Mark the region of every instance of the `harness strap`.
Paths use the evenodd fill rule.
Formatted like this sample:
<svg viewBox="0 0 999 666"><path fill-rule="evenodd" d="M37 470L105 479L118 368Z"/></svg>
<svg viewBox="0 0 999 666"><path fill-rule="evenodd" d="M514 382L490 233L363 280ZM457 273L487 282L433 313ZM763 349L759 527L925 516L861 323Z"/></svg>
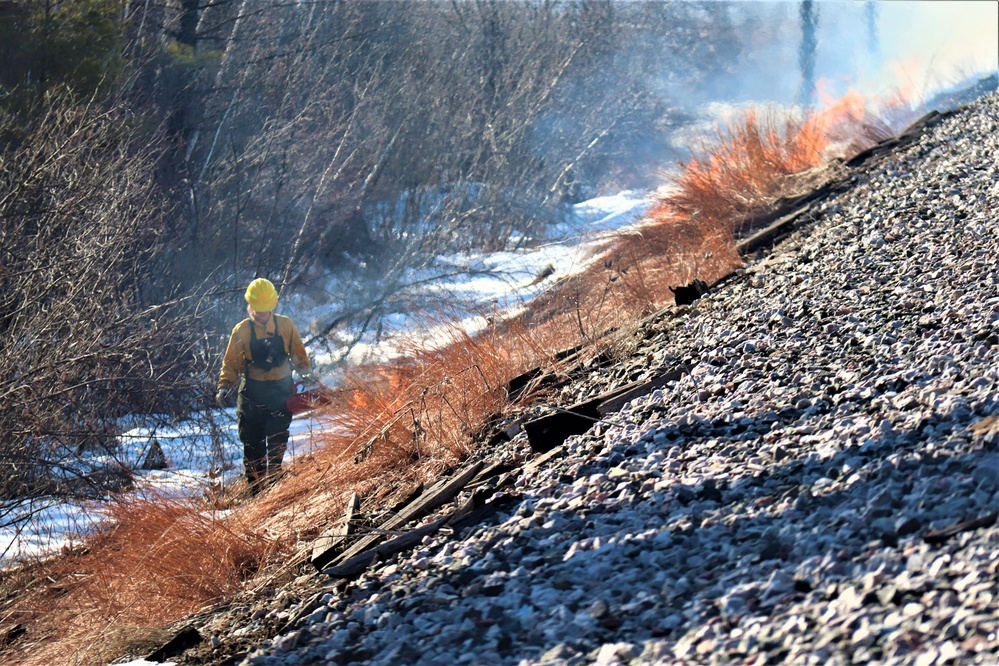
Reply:
<svg viewBox="0 0 999 666"><path fill-rule="evenodd" d="M251 335L250 351L251 355L250 364L255 365L266 371L279 367L289 361L289 355L285 347L285 339L280 335L279 324L275 314L273 318L275 329L274 333L265 337L263 341L267 343L269 349L275 337L281 341L280 353L277 355L279 360L274 364L267 367L263 364L256 361L254 351L256 346L259 350L259 345L255 344L262 341L256 336L255 329L255 323L251 317L248 321Z"/></svg>

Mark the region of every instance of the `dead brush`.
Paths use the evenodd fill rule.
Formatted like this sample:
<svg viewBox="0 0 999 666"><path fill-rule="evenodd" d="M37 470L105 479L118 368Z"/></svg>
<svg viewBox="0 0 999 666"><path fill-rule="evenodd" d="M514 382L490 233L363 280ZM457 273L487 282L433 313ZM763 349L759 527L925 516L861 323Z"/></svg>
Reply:
<svg viewBox="0 0 999 666"><path fill-rule="evenodd" d="M577 327L576 335L579 340L594 342L609 330L620 327L630 320L643 317L675 302L670 288L690 284L697 278L711 284L741 265L732 233L726 225L710 224L700 218L667 213L663 208L655 208L646 222L614 237L605 244L587 267L578 274L567 279L530 304L525 317L539 327L550 324L562 330L571 324Z"/></svg>
<svg viewBox="0 0 999 666"><path fill-rule="evenodd" d="M553 356L571 336L553 325L533 327L518 320L498 321L471 335L456 320L437 325L437 344L430 345L414 340L404 344L403 358L390 364L354 368L341 380L339 398L325 410L325 427L316 434L318 447L289 467L287 476L269 492L239 510L252 522L301 537L315 535L318 527L337 521L351 491L364 497L385 492L380 488L433 481L473 452L476 441L492 421L511 408L506 389L510 380L527 370L551 362Z"/></svg>
<svg viewBox="0 0 999 666"><path fill-rule="evenodd" d="M143 497L125 495L101 507L107 519L88 540L84 551L38 564L38 574L48 584L17 598L7 608L7 621L17 621L26 628L33 650L20 664L103 663L122 655L106 655L107 641L94 639L114 635L119 639L132 628L153 627L175 621L213 601L235 593L268 556L272 546L236 517L218 518L190 500L157 494Z"/></svg>
<svg viewBox="0 0 999 666"><path fill-rule="evenodd" d="M412 339L405 347L402 360L380 367L355 369L346 378L347 402L336 416L338 434L322 450L347 449L364 460L377 455L387 462L430 462L432 467L449 467L472 452L473 436L495 415L502 412L507 404L506 384L514 377L540 361L542 352L547 354L549 341L539 340L533 329L504 321L501 332L491 325L477 334L468 333L457 322L443 325L444 339L430 346Z"/></svg>
<svg viewBox="0 0 999 666"><path fill-rule="evenodd" d="M686 285L700 279L710 285L742 264L735 243L736 235L748 229L756 216L771 209L781 198L798 195L801 187L821 181L822 176L803 177L846 150L853 154L888 137L893 131L860 97L849 95L822 110L799 117L774 110L751 110L721 126L712 142L703 142L688 160L680 162L674 171L663 175L670 186L661 192L644 222L616 236L602 246L586 269L566 280L530 305L528 317L542 321L575 317L584 338L592 339L624 319L641 316L674 302L670 288ZM905 118L903 98L896 96L880 107L894 118ZM581 313L585 313L589 326L584 328Z"/></svg>
<svg viewBox="0 0 999 666"><path fill-rule="evenodd" d="M828 134L829 125L824 116L811 114L800 120L774 111L749 110L739 118L728 121L718 132L714 147L705 143L689 160L680 162L678 172L671 179L675 187L659 199L650 215L651 220L672 223L685 220L716 230L730 229L737 233L745 220L755 213L765 210L784 194L788 177L815 167L824 161L824 152L830 141Z"/></svg>

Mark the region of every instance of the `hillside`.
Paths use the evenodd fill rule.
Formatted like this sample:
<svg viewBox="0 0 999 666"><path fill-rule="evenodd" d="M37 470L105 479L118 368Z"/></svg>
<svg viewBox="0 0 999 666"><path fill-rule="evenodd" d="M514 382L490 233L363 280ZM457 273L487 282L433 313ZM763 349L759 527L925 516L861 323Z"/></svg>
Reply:
<svg viewBox="0 0 999 666"><path fill-rule="evenodd" d="M810 203L793 233L692 305L668 309L617 335L616 352L573 368L552 403L566 407L626 383L676 373L673 380L603 416L544 456L532 451L525 432L482 452L488 461L507 461L507 472L479 485L499 510L479 523L430 531L411 549L385 556L360 574L338 579L301 564L300 575L281 589L259 590L174 628L193 645L185 652L167 649L156 656L180 664L302 664L861 663L994 663L999 656L999 527L999 404L996 400L999 333L999 219L999 97L994 93L928 126L912 143L875 156L853 171L846 187Z"/></svg>

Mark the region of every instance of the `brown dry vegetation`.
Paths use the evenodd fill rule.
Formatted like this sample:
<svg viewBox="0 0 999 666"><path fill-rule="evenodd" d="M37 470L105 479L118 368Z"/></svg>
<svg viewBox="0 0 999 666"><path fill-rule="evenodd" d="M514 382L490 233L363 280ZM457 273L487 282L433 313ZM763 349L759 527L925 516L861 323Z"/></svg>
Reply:
<svg viewBox="0 0 999 666"><path fill-rule="evenodd" d="M489 420L515 411L539 396L528 393L511 405L504 386L521 372L540 366L555 368L555 353L582 343L599 344L601 334L673 302L669 288L700 279L711 284L740 265L734 238L744 220L794 191L793 175L820 165L830 147L850 130L870 143L882 137L881 126L835 108L830 114L793 122L751 112L721 131L718 144L682 164L668 193L659 198L644 224L603 244L588 269L556 286L518 319L497 323L474 337L453 326L447 344L430 347L414 344L404 360L388 365L354 369L327 414L314 451L288 467L288 476L259 499L243 504L225 518L213 518L203 505L159 498L124 497L110 507L109 527L88 542L87 551L36 564L29 579L8 572L2 585L6 603L0 620L6 628L20 622L28 632L3 655L6 664L95 663L109 660L116 633L139 632L177 620L242 589L259 588L291 571L302 559L292 559L304 543L341 515L350 492L377 498L436 477L471 454Z"/></svg>
<svg viewBox="0 0 999 666"><path fill-rule="evenodd" d="M365 497L387 478L416 482L432 479L472 453L475 437L489 420L512 408L507 398L505 386L514 376L549 360L549 350L556 349L560 332L551 327L531 329L510 321L501 333L495 329L473 337L455 326L447 327L451 339L443 346L429 347L412 344L403 360L389 365L356 368L346 376L336 403L329 408L329 428L316 433L317 449L297 465L292 475L255 504L260 509L259 521L281 512L283 524L305 532L315 527L314 517L303 511L303 507L321 506L333 487L342 500L322 509L337 516L348 493L363 487Z"/></svg>
<svg viewBox="0 0 999 666"><path fill-rule="evenodd" d="M44 577L27 593L30 604L19 609L18 620L28 628L26 639L17 651L26 663L100 663L119 656L106 652L123 634L152 629L183 616L211 601L237 592L245 580L256 571L268 553L268 542L239 516L217 518L186 501L162 496L140 498L124 495L103 506L109 527L92 539L85 550L48 561L41 567Z"/></svg>
<svg viewBox="0 0 999 666"><path fill-rule="evenodd" d="M597 335L611 323L649 313L674 302L670 288L688 285L698 278L710 285L742 264L735 245L736 235L753 215L770 208L779 198L790 195L796 183L792 177L819 166L829 142L827 115L812 115L799 122L770 112L751 111L719 128L713 147L705 143L688 161L679 164L677 171L664 177L671 186L656 199L645 223L607 241L599 250L599 256L588 268L533 304L532 313L547 321L560 312L565 316L584 312L593 326L588 335Z"/></svg>
<svg viewBox="0 0 999 666"><path fill-rule="evenodd" d="M557 316L576 317L584 337L592 337L628 318L635 318L674 303L671 289L701 280L710 285L742 264L735 238L752 230L754 219L771 210L780 200L804 194L821 182L830 160L847 158L893 135L914 117L912 109L897 94L881 105L876 115L862 97L852 93L829 103L823 111L796 118L774 110L762 111L751 110L719 127L713 144L705 143L674 171L663 176L669 186L656 198L644 224L638 225L603 244L589 267L532 304L532 314L545 322Z"/></svg>

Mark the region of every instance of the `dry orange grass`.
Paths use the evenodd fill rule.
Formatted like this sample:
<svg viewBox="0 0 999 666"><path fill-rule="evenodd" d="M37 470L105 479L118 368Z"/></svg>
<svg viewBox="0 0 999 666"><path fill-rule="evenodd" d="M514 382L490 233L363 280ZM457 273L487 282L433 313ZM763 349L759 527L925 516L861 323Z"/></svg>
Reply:
<svg viewBox="0 0 999 666"><path fill-rule="evenodd" d="M71 663L101 663L119 655L108 654L110 638L126 628L154 627L177 620L201 608L205 603L233 594L268 555L269 544L239 519L219 519L191 502L162 496L146 498L123 496L101 508L108 513L106 526L90 539L86 551L39 563L35 574L46 583L31 590L5 609L4 624L20 623L27 629L27 638L18 651L6 654L4 663L44 664Z"/></svg>
<svg viewBox="0 0 999 666"><path fill-rule="evenodd" d="M702 151L680 165L670 179L672 186L655 201L645 223L621 233L600 248L599 256L583 271L532 305L531 316L543 318L570 317L579 312L579 325L592 338L625 319L641 316L675 302L670 287L686 286L699 278L710 285L742 264L735 245L736 228L751 215L770 206L787 191L789 176L818 166L829 143L824 119L812 116L800 122L752 111L720 128L715 146L702 146ZM590 325L584 328L583 312Z"/></svg>
<svg viewBox="0 0 999 666"><path fill-rule="evenodd" d="M701 280L710 285L742 265L735 243L736 236L750 227L754 218L772 209L781 199L800 195L803 182L806 188L816 185L810 178L800 178L836 158L847 158L891 136L915 115L899 94L878 106L878 114L870 111L870 101L853 92L838 100L828 100L825 108L798 118L772 110L751 110L721 126L712 144L706 143L664 180L671 184L655 201L644 223L628 230L604 245L589 267L532 305L532 315L547 318L584 313L591 323L590 338L625 318L641 316L675 302L670 289Z"/></svg>
<svg viewBox="0 0 999 666"><path fill-rule="evenodd" d="M508 405L505 388L510 379L545 359L555 343L511 322L503 335L494 332L471 336L456 326L449 327L451 339L439 347L411 346L406 358L390 365L355 368L345 380L312 455L288 466L288 477L256 501L243 504L224 519L215 519L199 501L153 497L143 499L125 496L109 505L109 527L88 542L89 552L41 564L38 573L58 583L23 597L10 609L5 622L24 624L33 638L17 657L23 664L100 663L109 655L99 648L105 630L170 623L243 589L257 573L281 573L281 562L294 556L300 541L314 536L341 515L349 493L378 497L391 487L432 480L471 453L475 434ZM47 606L58 610L42 613Z"/></svg>
<svg viewBox="0 0 999 666"><path fill-rule="evenodd" d="M430 481L471 454L477 437L490 422L510 409L506 388L511 379L527 370L549 362L567 335L551 327L532 328L515 321L494 325L473 336L454 324L445 326L448 338L434 347L412 342L401 360L387 365L354 368L342 381L339 396L327 415L327 427L316 434L317 450L290 470L291 474L261 502L272 515L276 510L292 512L326 494L331 486L354 491L371 485L367 482L385 472L416 482ZM340 492L324 519L337 518L349 492ZM316 524L314 515L301 514L303 531Z"/></svg>
<svg viewBox="0 0 999 666"><path fill-rule="evenodd" d="M800 121L770 112L748 111L741 117L728 122L719 132L717 146L703 151L680 165L680 172L675 178L675 190L659 199L651 215L654 220L672 223L677 219L686 219L718 229L732 228L754 212L766 207L781 196L788 176L808 170L820 164L830 141L824 115L810 115Z"/></svg>
<svg viewBox="0 0 999 666"><path fill-rule="evenodd" d="M559 322L561 329L574 328L578 339L595 343L608 331L656 311L675 302L670 287L679 287L700 279L710 284L733 271L741 262L730 232L698 224L691 220L649 221L617 236L604 247L600 256L587 267L532 303L526 315L534 322Z"/></svg>
<svg viewBox="0 0 999 666"><path fill-rule="evenodd" d="M309 540L338 519L351 492L377 500L435 478L473 452L477 437L492 419L513 409L504 388L513 377L538 366L557 372L556 353L586 342L597 348L603 333L673 302L671 289L699 279L711 284L741 264L733 239L740 223L786 194L790 175L818 166L833 143L862 133L868 146L885 131L850 102L799 122L753 111L720 131L718 144L681 164L670 191L657 200L645 223L605 243L588 268L537 299L523 317L495 324L473 336L453 324L446 343L430 346L412 343L405 358L394 363L353 369L324 416L315 451L288 466L288 476L262 496L238 507L226 519L212 519L196 501L123 499L112 508L113 526L90 541L89 552L42 566L40 575L47 578L7 606L3 623L20 622L28 628L28 637L4 655L25 664L71 663L96 664L108 656L95 649L109 630L171 622L238 591L285 575L304 560L293 557ZM519 399L526 403L538 398L529 394Z"/></svg>

